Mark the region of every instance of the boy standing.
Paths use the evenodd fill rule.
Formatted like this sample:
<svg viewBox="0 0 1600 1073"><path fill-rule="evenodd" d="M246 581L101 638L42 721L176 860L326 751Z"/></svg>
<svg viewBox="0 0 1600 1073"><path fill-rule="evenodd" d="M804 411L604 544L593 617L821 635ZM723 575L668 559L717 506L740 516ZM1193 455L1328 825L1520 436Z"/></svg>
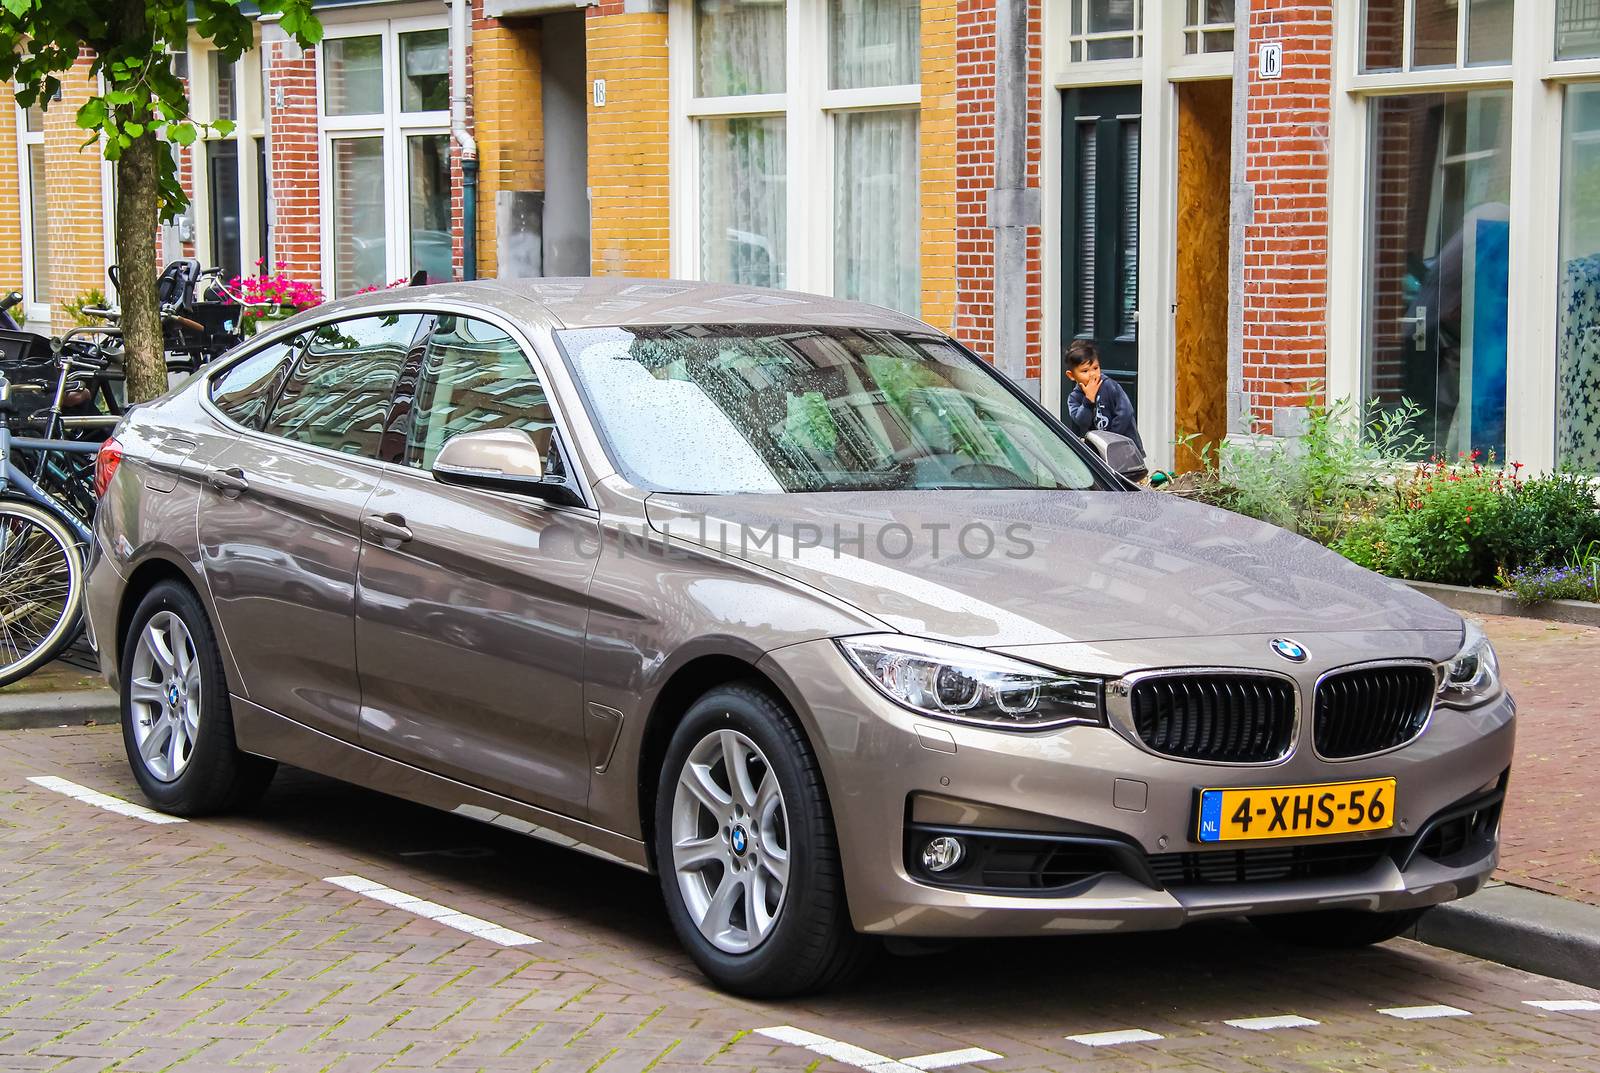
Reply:
<svg viewBox="0 0 1600 1073"><path fill-rule="evenodd" d="M1064 350L1065 376L1075 384L1067 400L1069 423L1081 436L1097 429L1130 437L1143 455L1144 449L1136 425L1134 409L1124 389L1112 379L1103 376L1098 351L1093 342L1085 339L1075 339Z"/></svg>

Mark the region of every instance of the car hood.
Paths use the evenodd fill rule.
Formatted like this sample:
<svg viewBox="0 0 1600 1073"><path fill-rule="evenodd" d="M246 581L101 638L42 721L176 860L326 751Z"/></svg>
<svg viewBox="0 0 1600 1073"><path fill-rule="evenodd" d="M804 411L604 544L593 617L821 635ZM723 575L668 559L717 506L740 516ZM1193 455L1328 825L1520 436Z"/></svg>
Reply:
<svg viewBox="0 0 1600 1073"><path fill-rule="evenodd" d="M848 603L899 631L978 646L1020 645L1245 634L1306 634L1323 632L1461 630L1459 617L1438 603L1286 530L1165 493L974 490L707 496L655 493L645 503L651 526L674 542L690 543L771 569Z"/></svg>

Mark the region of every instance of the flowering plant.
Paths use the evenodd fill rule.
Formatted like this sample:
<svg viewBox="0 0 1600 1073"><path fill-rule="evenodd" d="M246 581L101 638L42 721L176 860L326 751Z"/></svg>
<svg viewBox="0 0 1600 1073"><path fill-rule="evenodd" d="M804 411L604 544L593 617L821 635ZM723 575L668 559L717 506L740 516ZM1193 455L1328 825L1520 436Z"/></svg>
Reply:
<svg viewBox="0 0 1600 1073"><path fill-rule="evenodd" d="M381 286L376 284L364 287L354 292L354 295L357 295L376 292L382 290L394 289L404 287L409 285L410 281L408 277L401 277Z"/></svg>
<svg viewBox="0 0 1600 1073"><path fill-rule="evenodd" d="M234 277L225 284L228 294L241 300L245 307L242 312L241 326L245 334L252 334L264 322L282 319L297 312L320 304L325 297L315 284L295 279L285 273L286 263L278 262L273 273L268 275L264 258L255 262L259 274Z"/></svg>

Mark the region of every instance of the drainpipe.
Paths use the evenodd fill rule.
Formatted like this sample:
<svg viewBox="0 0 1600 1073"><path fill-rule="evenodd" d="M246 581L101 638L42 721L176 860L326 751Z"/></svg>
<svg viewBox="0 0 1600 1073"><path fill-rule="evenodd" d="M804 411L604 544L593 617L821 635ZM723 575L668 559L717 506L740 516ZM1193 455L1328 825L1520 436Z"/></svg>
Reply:
<svg viewBox="0 0 1600 1073"><path fill-rule="evenodd" d="M995 187L989 194L988 221L994 231L994 271L993 292L994 356L996 366L1036 399L1040 394L1040 381L1027 375L1027 230L1041 222L1039 189L1027 185L1028 49L1029 0L995 0Z"/></svg>
<svg viewBox="0 0 1600 1073"><path fill-rule="evenodd" d="M468 16L471 0L451 0L450 40L451 44L451 94L450 105L452 134L460 150L462 193L462 234L463 278L469 280L477 278L477 187L478 167L477 144L467 125L467 80Z"/></svg>

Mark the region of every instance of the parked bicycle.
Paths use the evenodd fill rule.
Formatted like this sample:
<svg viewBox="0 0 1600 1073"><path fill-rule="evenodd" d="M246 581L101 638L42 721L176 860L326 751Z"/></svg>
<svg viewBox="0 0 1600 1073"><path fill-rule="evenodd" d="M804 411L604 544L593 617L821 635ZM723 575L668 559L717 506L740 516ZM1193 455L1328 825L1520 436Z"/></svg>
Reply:
<svg viewBox="0 0 1600 1073"><path fill-rule="evenodd" d="M96 460L100 445L91 441L14 436L9 425L16 409L9 380L0 373L0 686L19 680L51 661L75 639L82 628L83 589L87 550L92 538L89 523L49 492L14 461L13 452L33 452L42 456Z"/></svg>

